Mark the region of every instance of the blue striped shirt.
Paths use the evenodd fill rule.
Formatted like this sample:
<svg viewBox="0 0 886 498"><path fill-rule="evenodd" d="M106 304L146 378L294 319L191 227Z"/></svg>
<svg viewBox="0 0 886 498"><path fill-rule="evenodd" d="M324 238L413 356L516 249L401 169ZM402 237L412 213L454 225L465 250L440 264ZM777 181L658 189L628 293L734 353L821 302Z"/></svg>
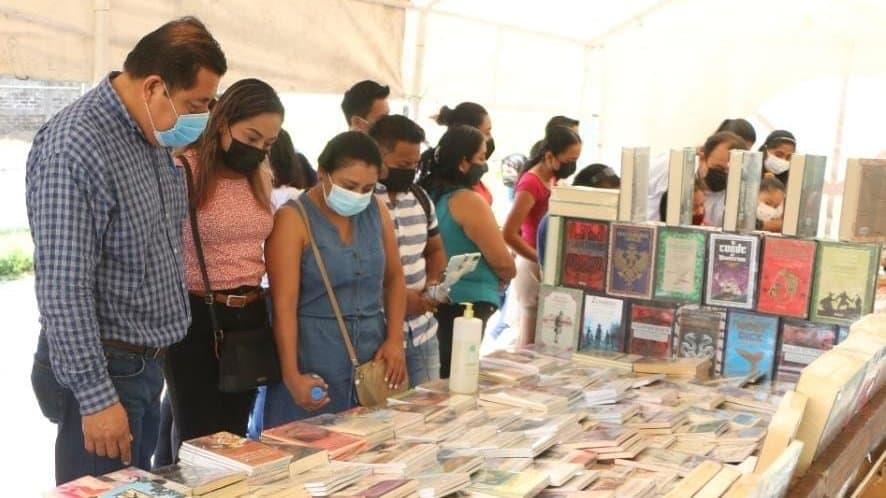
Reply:
<svg viewBox="0 0 886 498"><path fill-rule="evenodd" d="M35 136L27 163L26 194L29 221L35 246L36 291L42 330L48 341L53 372L59 382L73 391L83 416L104 409L119 400L109 375L101 339L110 339L143 346L164 347L179 341L185 336L190 319L181 252L182 223L187 214L186 190L181 172L174 165L168 150L149 144L110 83L112 75L48 121Z"/></svg>
<svg viewBox="0 0 886 498"><path fill-rule="evenodd" d="M379 199L385 202L392 218L397 238L407 289L424 292L427 283L426 262L424 253L429 235L434 235L438 233L437 221L432 201L428 203L430 210L427 215L413 192L398 193L393 202L383 184L378 184L376 190ZM438 325L433 313L426 313L421 315L407 316L404 322L404 337L409 338L411 333L413 346L421 345L436 336Z"/></svg>

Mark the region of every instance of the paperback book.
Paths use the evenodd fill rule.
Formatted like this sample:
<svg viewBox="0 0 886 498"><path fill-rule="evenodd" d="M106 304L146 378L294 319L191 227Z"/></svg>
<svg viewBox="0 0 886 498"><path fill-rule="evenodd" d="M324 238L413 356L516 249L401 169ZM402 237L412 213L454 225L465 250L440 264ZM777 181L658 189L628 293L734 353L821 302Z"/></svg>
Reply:
<svg viewBox="0 0 886 498"><path fill-rule="evenodd" d="M656 358L667 358L671 356L672 335L675 318L675 308L650 304L633 303L631 307L629 332L630 331L629 353Z"/></svg>
<svg viewBox="0 0 886 498"><path fill-rule="evenodd" d="M744 309L753 309L756 284L759 239L755 236L729 234L721 233L711 233L709 239L709 256L706 295L706 303L710 306L720 306Z"/></svg>
<svg viewBox="0 0 886 498"><path fill-rule="evenodd" d="M757 314L749 312L730 310L727 317L727 328L723 372L723 376L741 376L756 372L763 374L766 379L772 379L779 321L778 317Z"/></svg>
<svg viewBox="0 0 886 498"><path fill-rule="evenodd" d="M711 368L709 373L719 372L722 362L722 354L725 335L725 314L720 310L709 308L691 309L687 307L679 310L677 320L677 338L676 353L678 357L687 358L708 358L711 362Z"/></svg>
<svg viewBox="0 0 886 498"><path fill-rule="evenodd" d="M807 317L812 279L815 267L816 242L812 240L796 239L777 237L765 237L763 242L762 261L760 273L760 287L757 308L759 312L804 319Z"/></svg>
<svg viewBox="0 0 886 498"><path fill-rule="evenodd" d="M700 303L702 298L704 279L706 248L706 231L671 227L659 228L656 256L656 272L654 296L656 300L689 303Z"/></svg>
<svg viewBox="0 0 886 498"><path fill-rule="evenodd" d="M689 147L681 149L674 149L670 151L668 186L668 194L666 214L666 221L669 226L675 226L682 225L687 226L692 224L693 199L696 163L696 152L694 148Z"/></svg>
<svg viewBox="0 0 886 498"><path fill-rule="evenodd" d="M880 159L849 159L847 163L840 223L840 239L848 241L869 242L886 240L886 219L883 215L886 210L886 160Z"/></svg>
<svg viewBox="0 0 886 498"><path fill-rule="evenodd" d="M605 288L606 274L608 261L609 231L609 223L604 221L598 221L575 219L567 219L565 222L561 277L563 286L582 288L594 292L602 292Z"/></svg>
<svg viewBox="0 0 886 498"><path fill-rule="evenodd" d="M649 224L641 225L633 224L613 223L610 229L609 270L607 276L607 294L613 296L651 300L653 290L656 249L656 238L657 226Z"/></svg>
<svg viewBox="0 0 886 498"><path fill-rule="evenodd" d="M759 186L762 178L762 153L742 150L731 150L730 156L724 214L724 230L731 231L750 232L756 229Z"/></svg>
<svg viewBox="0 0 886 498"><path fill-rule="evenodd" d="M816 322L840 325L848 325L872 311L876 282L880 260L880 244L861 244L838 242L818 241L819 245L816 260L816 271L814 276L810 320Z"/></svg>
<svg viewBox="0 0 886 498"><path fill-rule="evenodd" d="M568 350L574 350L578 343L581 320L581 309L583 302L583 294L580 290L542 285L539 292L536 332L536 341L545 345L557 347Z"/></svg>
<svg viewBox="0 0 886 498"><path fill-rule="evenodd" d="M618 215L618 220L628 222L642 222L646 220L647 212L647 204L649 181L649 147L627 147L622 149L621 180Z"/></svg>
<svg viewBox="0 0 886 498"><path fill-rule="evenodd" d="M791 156L790 174L787 185L782 233L786 235L808 238L813 238L817 236L821 208L822 194L825 182L826 156L795 154Z"/></svg>
<svg viewBox="0 0 886 498"><path fill-rule="evenodd" d="M624 352L624 326L625 302L621 299L590 295L586 295L584 305L584 317L582 327L581 340L579 346L579 353L590 353L599 351L618 352Z"/></svg>
<svg viewBox="0 0 886 498"><path fill-rule="evenodd" d="M777 368L776 380L794 383L798 381L801 371L826 351L834 347L837 340L837 327L832 325L823 325L800 320L784 319L782 323L781 336L781 344Z"/></svg>

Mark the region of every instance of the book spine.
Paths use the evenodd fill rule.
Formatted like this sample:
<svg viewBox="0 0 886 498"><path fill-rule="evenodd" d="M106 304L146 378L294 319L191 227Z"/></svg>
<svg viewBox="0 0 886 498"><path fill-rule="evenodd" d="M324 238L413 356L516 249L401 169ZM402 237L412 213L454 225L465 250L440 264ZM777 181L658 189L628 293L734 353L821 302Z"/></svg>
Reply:
<svg viewBox="0 0 886 498"><path fill-rule="evenodd" d="M862 168L860 160L856 159L848 159L844 182L839 233L839 239L845 241L849 241L853 240L861 186Z"/></svg>
<svg viewBox="0 0 886 498"><path fill-rule="evenodd" d="M796 236L798 232L798 225L800 217L801 204L803 200L802 188L804 181L806 161L806 156L802 154L793 154L790 163L790 174L788 178L788 184L786 187L786 192L782 232L785 235Z"/></svg>
<svg viewBox="0 0 886 498"><path fill-rule="evenodd" d="M740 185L742 173L743 157L744 151L740 150L732 150L730 154L726 196L725 200L723 229L726 231L736 231L737 227L740 198Z"/></svg>
<svg viewBox="0 0 886 498"><path fill-rule="evenodd" d="M670 226L679 226L682 222L682 212L681 207L684 201L683 196L684 195L683 186L684 181L683 174L683 150L672 150L670 154L669 163L669 176L667 193L668 197L666 208L666 224Z"/></svg>
<svg viewBox="0 0 886 498"><path fill-rule="evenodd" d="M621 183L618 214L618 221L626 222L631 221L634 191L633 193L634 176L635 172L634 166L634 149L630 148L623 148L621 161L622 165L621 170Z"/></svg>
<svg viewBox="0 0 886 498"><path fill-rule="evenodd" d="M549 215L547 234L545 244L545 261L543 267L543 283L547 285L554 286L559 285L562 249L563 233L563 218L559 216Z"/></svg>

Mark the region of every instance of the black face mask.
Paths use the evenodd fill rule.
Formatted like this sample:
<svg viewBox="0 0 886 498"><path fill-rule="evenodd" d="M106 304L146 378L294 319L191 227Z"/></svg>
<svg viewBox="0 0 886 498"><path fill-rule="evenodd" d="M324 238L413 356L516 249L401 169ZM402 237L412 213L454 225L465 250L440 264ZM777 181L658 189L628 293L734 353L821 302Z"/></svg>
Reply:
<svg viewBox="0 0 886 498"><path fill-rule="evenodd" d="M710 168L706 174L704 180L708 187L714 192L720 192L726 189L728 177L728 173L720 169Z"/></svg>
<svg viewBox="0 0 886 498"><path fill-rule="evenodd" d="M574 161L567 163L561 163L559 169L553 172L556 179L565 179L574 174L577 168L577 163Z"/></svg>
<svg viewBox="0 0 886 498"><path fill-rule="evenodd" d="M232 137L231 145L227 151L223 151L223 160L226 166L232 170L245 176L250 176L259 166L264 159L267 153L266 151L249 145L239 141Z"/></svg>
<svg viewBox="0 0 886 498"><path fill-rule="evenodd" d="M495 143L494 139L491 137L486 140L486 159L488 160L492 155L495 149Z"/></svg>
<svg viewBox="0 0 886 498"><path fill-rule="evenodd" d="M379 181L387 188L388 192L407 192L414 182L416 174L416 169L391 168L387 168L387 177Z"/></svg>
<svg viewBox="0 0 886 498"><path fill-rule="evenodd" d="M478 183L482 177L488 170L488 166L486 162L482 163L472 163L468 171L464 175L467 184L472 187Z"/></svg>

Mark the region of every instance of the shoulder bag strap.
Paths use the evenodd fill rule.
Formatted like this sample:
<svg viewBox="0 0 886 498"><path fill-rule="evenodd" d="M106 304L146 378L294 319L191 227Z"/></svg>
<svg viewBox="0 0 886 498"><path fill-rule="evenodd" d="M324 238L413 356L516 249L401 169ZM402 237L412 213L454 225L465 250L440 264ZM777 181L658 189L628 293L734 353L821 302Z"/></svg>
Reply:
<svg viewBox="0 0 886 498"><path fill-rule="evenodd" d="M201 239L198 226L196 207L192 201L192 189L193 177L189 162L185 156L179 156L183 164L183 168L185 171L188 195L189 214L192 236L194 242L196 254L205 290L205 301L208 307L214 338L214 346L216 358L220 357L220 343L223 339L223 332L220 327L214 304L214 296L212 292L204 255Z"/></svg>
<svg viewBox="0 0 886 498"><path fill-rule="evenodd" d="M326 267L318 246L313 236L310 222L306 211L300 198L293 201L303 219L311 247L331 305L333 309L350 361L355 369L359 366L357 356L347 330L339 304L330 281Z"/></svg>

